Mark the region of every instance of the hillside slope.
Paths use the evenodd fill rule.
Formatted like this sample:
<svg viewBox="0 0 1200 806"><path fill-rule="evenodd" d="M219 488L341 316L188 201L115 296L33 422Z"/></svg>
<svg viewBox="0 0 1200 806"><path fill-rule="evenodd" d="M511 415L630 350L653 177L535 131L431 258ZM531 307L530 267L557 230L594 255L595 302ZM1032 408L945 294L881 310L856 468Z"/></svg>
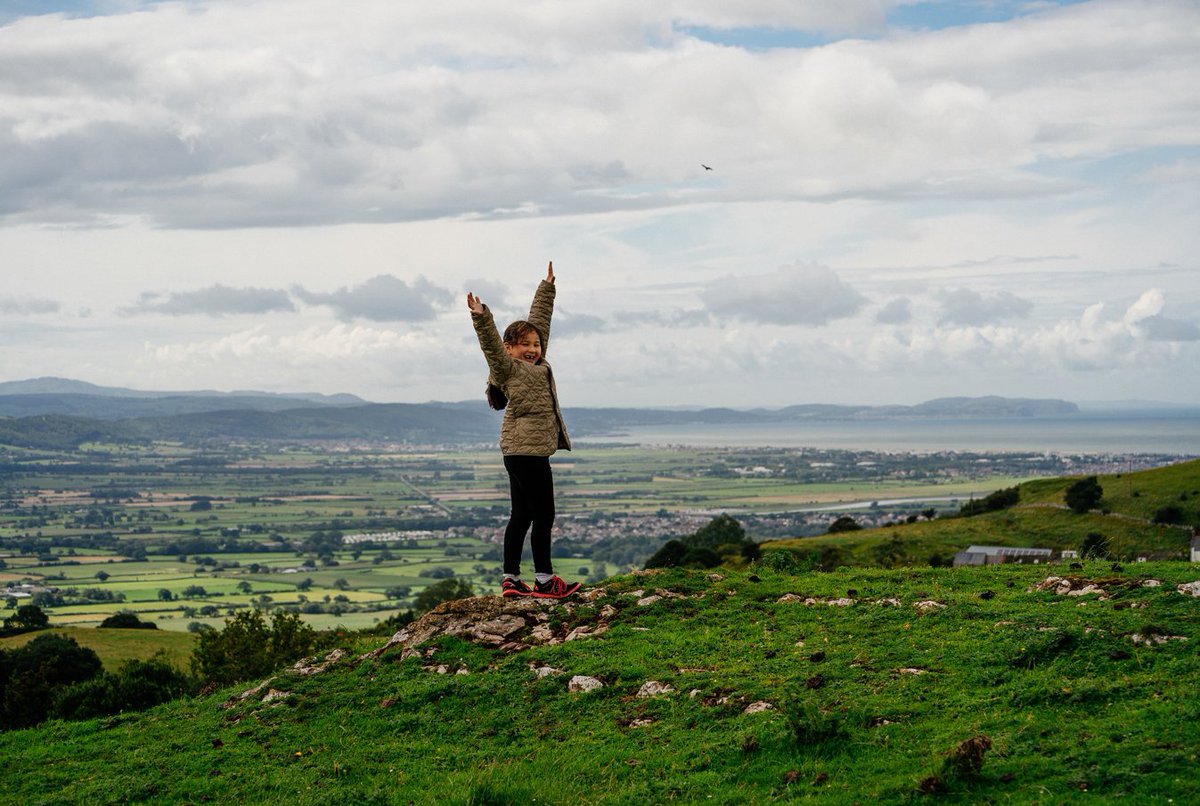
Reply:
<svg viewBox="0 0 1200 806"><path fill-rule="evenodd" d="M880 565L886 567L929 564L932 560L949 561L956 552L974 544L1078 550L1089 533L1107 537L1111 558L1129 562L1145 555L1184 560L1188 555L1193 525L1200 527L1200 460L1192 460L1144 471L1098 476L1104 492L1099 508L1086 514L1073 514L1063 504L1065 490L1078 479L1071 477L1033 480L1020 485L1017 506L970 517L944 517L933 520L822 536L771 541L762 545L763 551L794 551L811 564L820 560L825 568L840 565ZM1168 506L1179 507L1181 519L1174 525L1153 523L1156 513Z"/></svg>
<svg viewBox="0 0 1200 806"><path fill-rule="evenodd" d="M1200 570L1187 563L1146 564L1119 574L1091 563L1076 578L1046 579L1053 569L1020 566L956 569L864 570L817 574L674 571L617 578L573 604L479 598L445 604L389 641L363 641L296 672L135 715L0 734L2 800L21 803L236 802L269 804L502 803L762 803L789 800L819 803L906 802L937 791L959 802L1071 802L1085 792L1100 802L1200 801L1200 779L1193 775L1200 741L1193 730L1200 621ZM601 684L592 691L576 690L585 676Z"/></svg>

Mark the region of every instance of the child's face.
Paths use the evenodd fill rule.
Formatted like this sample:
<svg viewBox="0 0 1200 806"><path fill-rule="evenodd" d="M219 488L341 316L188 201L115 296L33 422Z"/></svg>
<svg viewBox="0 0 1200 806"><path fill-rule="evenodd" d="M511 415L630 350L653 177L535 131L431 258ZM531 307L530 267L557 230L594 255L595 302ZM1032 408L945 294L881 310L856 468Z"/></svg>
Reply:
<svg viewBox="0 0 1200 806"><path fill-rule="evenodd" d="M505 348L511 358L532 364L536 364L540 358L542 351L540 338L536 330L530 329L518 337L516 343L505 343Z"/></svg>

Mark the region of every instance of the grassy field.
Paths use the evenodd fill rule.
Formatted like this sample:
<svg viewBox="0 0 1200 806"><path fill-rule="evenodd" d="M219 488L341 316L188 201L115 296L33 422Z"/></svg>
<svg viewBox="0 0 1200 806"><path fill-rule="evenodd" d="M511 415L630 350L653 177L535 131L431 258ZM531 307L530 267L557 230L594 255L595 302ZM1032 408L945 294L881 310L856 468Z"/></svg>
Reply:
<svg viewBox="0 0 1200 806"><path fill-rule="evenodd" d="M715 573L679 570L611 579L589 603L533 605L551 635L590 629L594 635L564 642L535 645L508 652L436 632L409 657L398 648L375 659L357 659L383 642L359 638L344 660L316 676L282 675L250 694L252 683L137 714L76 723L56 723L0 735L2 801L27 804L240 802L268 804L513 803L924 803L930 794L954 803L1192 803L1200 800L1194 684L1200 669L1200 600L1177 587L1200 580L1200 570L1187 563L1147 563L1116 573L1105 563L1086 563L1073 580L1103 591L1071 596L1041 585L1056 569L1033 567L862 569L796 576L763 568ZM587 692L570 690L575 676L592 676L603 687Z"/></svg>
<svg viewBox="0 0 1200 806"><path fill-rule="evenodd" d="M23 583L77 592L70 602L44 607L56 626L93 626L118 610L130 610L172 632L218 625L237 607L297 607L316 626L364 627L411 607L414 596L448 572L471 583L477 592L497 592L500 569L498 542L507 513L507 478L495 451L399 452L377 448L237 447L212 452L163 444L147 447L94 446L73 454L10 451L0 499L0 585ZM626 527L617 519L656 514L662 540L694 531L707 513L731 511L747 515L902 497L968 498L1022 479L959 456L888 458L885 465L860 461L861 454L739 449L653 449L616 445L555 457L558 511L557 537L580 545L607 537L621 540ZM596 580L640 566L626 556L610 560L578 554L559 558L562 574ZM397 532L385 556L377 544L312 543L317 536ZM11 595L0 601L0 619L10 616L24 599ZM109 602L87 597L90 591L114 596ZM135 556L130 548L141 545L149 554ZM196 547L166 553L171 545ZM692 520L671 521L686 512Z"/></svg>

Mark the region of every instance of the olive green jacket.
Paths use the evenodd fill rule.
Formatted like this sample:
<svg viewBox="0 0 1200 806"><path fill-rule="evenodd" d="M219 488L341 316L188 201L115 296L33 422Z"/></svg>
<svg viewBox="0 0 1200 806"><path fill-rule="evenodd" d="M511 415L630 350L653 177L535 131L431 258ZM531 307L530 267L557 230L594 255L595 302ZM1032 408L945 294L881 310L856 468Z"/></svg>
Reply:
<svg viewBox="0 0 1200 806"><path fill-rule="evenodd" d="M489 381L501 387L508 398L500 433L500 447L504 455L550 456L558 449L571 450L571 443L562 417L551 367L545 363L556 286L544 280L538 286L527 320L538 330L542 346L542 357L536 365L511 358L506 351L490 310L485 305L482 313L472 315L473 324L489 367Z"/></svg>

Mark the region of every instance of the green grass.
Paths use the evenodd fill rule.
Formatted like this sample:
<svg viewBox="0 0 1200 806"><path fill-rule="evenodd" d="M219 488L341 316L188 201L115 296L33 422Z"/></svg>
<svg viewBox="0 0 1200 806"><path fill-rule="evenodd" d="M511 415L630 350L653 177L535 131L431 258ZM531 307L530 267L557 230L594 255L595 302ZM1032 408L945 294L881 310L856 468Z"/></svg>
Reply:
<svg viewBox="0 0 1200 806"><path fill-rule="evenodd" d="M0 649L13 649L22 646L37 636L49 633L71 638L81 646L92 649L100 658L106 670L115 671L125 660L145 660L162 651L172 664L186 671L189 667L192 650L195 644L195 636L189 633L164 630L128 629L98 629L78 627L57 627L46 631L32 632L0 639Z"/></svg>
<svg viewBox="0 0 1200 806"><path fill-rule="evenodd" d="M1035 547L1078 550L1089 533L1099 533L1108 538L1110 557L1129 562L1144 554L1166 553L1181 558L1188 556L1191 529L1151 523L1156 510L1170 504L1180 506L1200 526L1200 495L1190 491L1200 489L1200 459L1135 473L1097 477L1104 491L1100 509L1084 514L1074 514L1063 507L1064 490L1078 479L1064 478L1035 480L1020 484L1020 503L1012 508L966 518L947 518L823 536L772 541L763 545L764 552L785 549L811 553L830 547L842 551L841 562L847 565L878 565L884 555L892 565L925 565L935 554L948 561L958 551L974 544Z"/></svg>
<svg viewBox="0 0 1200 806"><path fill-rule="evenodd" d="M1200 780L1195 774L1200 737L1189 728L1200 714L1193 685L1199 671L1200 601L1176 591L1175 585L1200 579L1200 569L1188 563L1148 563L1113 573L1107 563L1087 563L1081 574L1106 588L1109 598L1061 596L1031 588L1048 574L1066 569L1025 566L949 569L864 569L823 574L675 571L613 579L594 604L544 607L560 629L597 623L603 604L615 608L605 635L508 654L443 635L423 647L425 657L402 659L399 650L311 677L281 676L269 686L290 696L269 704L256 696L222 707L249 684L137 714L80 723L56 723L0 736L6 767L0 786L5 801L34 804L251 802L264 804L411 803L832 803L924 801L922 782L955 803L1197 802ZM977 775L946 760L955 747L978 735L992 741ZM584 695L567 691L572 675L595 675L606 687ZM647 699L636 696L647 679L670 684L675 692ZM1180 637L1150 646L1133 643L1134 633ZM383 639L359 639L351 648L356 655L380 646ZM639 607L636 590L673 595ZM564 673L538 679L530 665L550 665ZM464 675L435 673L430 663L469 671ZM744 713L752 702L770 702L770 711ZM831 606L827 600L850 596L852 606ZM786 593L818 601L780 601ZM944 605L921 612L922 600Z"/></svg>

